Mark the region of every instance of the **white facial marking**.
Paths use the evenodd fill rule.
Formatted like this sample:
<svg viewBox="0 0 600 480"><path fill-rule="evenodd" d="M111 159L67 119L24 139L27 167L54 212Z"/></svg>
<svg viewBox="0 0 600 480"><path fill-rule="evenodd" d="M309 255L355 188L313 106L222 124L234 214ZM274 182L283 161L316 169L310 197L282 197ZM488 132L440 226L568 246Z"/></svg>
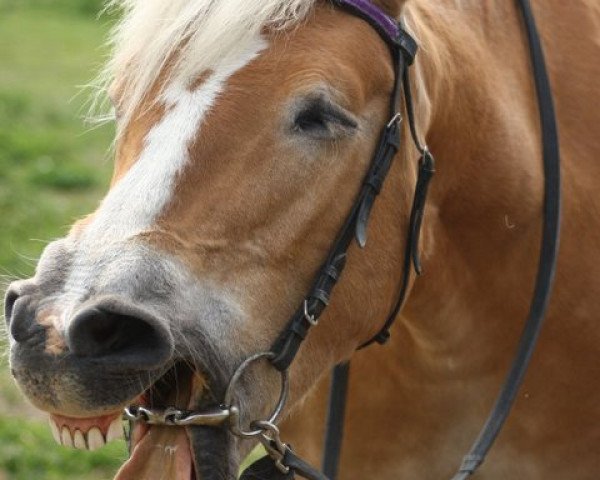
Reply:
<svg viewBox="0 0 600 480"><path fill-rule="evenodd" d="M225 61L219 65L201 86L196 91L190 91L184 85L172 85L165 90L164 97L167 112L161 121L151 129L145 140L142 154L130 170L113 188L104 200L93 222L87 229L85 237L97 241L100 237L117 238L129 237L151 226L171 198L177 176L187 164L189 160L188 148L196 136L204 118L223 89L229 77L248 63L265 47L263 39L258 40L232 61Z"/></svg>
<svg viewBox="0 0 600 480"><path fill-rule="evenodd" d="M120 256L118 249L104 248L131 238L151 228L172 197L178 177L189 161L189 146L197 135L203 120L225 88L228 79L236 72L253 60L267 45L264 39L260 36L221 59L211 70L211 74L197 90L190 91L186 85L172 84L164 90L163 97L166 114L147 134L141 155L126 174L113 187L104 199L93 220L85 229L77 243L77 251L69 277L65 285L64 293L73 295L84 294L102 264L110 264Z"/></svg>

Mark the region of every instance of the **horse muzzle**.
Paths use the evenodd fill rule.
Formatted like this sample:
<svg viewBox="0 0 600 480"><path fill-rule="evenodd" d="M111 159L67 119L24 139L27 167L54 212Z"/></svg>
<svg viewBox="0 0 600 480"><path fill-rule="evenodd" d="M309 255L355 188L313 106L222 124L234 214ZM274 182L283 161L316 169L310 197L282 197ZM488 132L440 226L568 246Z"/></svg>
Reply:
<svg viewBox="0 0 600 480"><path fill-rule="evenodd" d="M174 354L174 340L167 323L148 310L116 296L106 296L86 302L74 312L68 323L63 323L64 311L57 303L38 297L27 282L10 287L6 300L6 316L11 346L11 367L18 384L31 401L42 410L77 416L117 409L139 393L140 387L164 372Z"/></svg>

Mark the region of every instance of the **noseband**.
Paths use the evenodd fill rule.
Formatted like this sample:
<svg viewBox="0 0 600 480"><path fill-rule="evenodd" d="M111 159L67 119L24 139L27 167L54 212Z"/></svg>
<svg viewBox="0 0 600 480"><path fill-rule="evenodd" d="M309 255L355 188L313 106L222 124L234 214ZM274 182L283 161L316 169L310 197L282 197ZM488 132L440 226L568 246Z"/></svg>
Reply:
<svg viewBox="0 0 600 480"><path fill-rule="evenodd" d="M342 439L344 410L348 379L348 365L337 366L334 372L323 473L304 462L280 439L277 422L288 397L288 371L310 329L317 325L344 268L349 247L354 239L363 249L367 241L367 227L373 204L382 188L394 158L400 149L402 116L399 107L402 97L412 140L420 154L417 179L409 221L405 251L401 286L394 305L380 332L360 348L376 343L384 344L389 338L389 331L405 301L412 269L420 275L419 240L422 220L429 184L434 172L434 160L426 145L421 143L416 126L409 77L409 67L413 64L418 45L404 28L369 0L330 0L332 4L364 20L373 27L389 48L394 68L394 85L389 104L389 115L361 188L347 218L331 248L326 260L319 270L308 293L268 352L256 354L245 360L232 376L222 406L202 412L189 412L173 409L157 411L140 407L131 407L125 410L125 418L131 422L175 426L228 426L232 433L241 438L257 438L269 454L249 467L242 475L241 480L264 480L293 479L295 474L310 480L332 480L336 478ZM495 405L477 440L453 480L465 480L480 466L507 418L526 371L538 337L548 304L556 266L560 221L560 163L557 131L552 96L540 41L528 0L518 0L524 18L529 40L540 113L544 158L545 182L544 222L538 275L529 315L511 368ZM279 400L268 420L252 422L249 428L243 426L236 398L236 386L248 367L265 358L281 373L281 392Z"/></svg>

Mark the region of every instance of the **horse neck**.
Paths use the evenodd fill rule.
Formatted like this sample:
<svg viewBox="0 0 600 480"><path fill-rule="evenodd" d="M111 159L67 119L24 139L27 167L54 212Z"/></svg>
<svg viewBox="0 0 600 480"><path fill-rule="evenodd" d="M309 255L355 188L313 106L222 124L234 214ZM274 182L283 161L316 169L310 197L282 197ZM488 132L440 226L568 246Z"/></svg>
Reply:
<svg viewBox="0 0 600 480"><path fill-rule="evenodd" d="M465 362L496 362L514 343L526 314L534 279L539 243L540 207L543 193L536 106L531 85L531 75L519 16L513 2L460 2L456 0L418 0L407 13L422 46L415 72L420 122L437 161L437 170L426 215L422 245L426 274L417 280L405 309L403 326L418 345L425 345L428 351L463 358ZM473 347L473 337L480 344L494 347L479 350Z"/></svg>

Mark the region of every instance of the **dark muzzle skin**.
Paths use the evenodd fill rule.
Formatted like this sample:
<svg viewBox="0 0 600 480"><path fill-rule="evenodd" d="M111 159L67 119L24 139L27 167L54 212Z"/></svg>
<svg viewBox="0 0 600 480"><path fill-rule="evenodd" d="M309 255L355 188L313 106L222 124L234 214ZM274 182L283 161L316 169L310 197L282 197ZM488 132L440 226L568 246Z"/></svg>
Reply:
<svg viewBox="0 0 600 480"><path fill-rule="evenodd" d="M174 340L166 324L147 310L118 297L104 297L85 304L75 313L64 331L59 330L55 322L58 317L52 313L58 309L40 295L40 290L30 283L21 283L9 288L6 297L5 312L11 345L10 363L13 375L26 396L39 408L53 412L76 413L113 411L135 396L140 394L141 385L146 385L163 374L173 354Z"/></svg>

